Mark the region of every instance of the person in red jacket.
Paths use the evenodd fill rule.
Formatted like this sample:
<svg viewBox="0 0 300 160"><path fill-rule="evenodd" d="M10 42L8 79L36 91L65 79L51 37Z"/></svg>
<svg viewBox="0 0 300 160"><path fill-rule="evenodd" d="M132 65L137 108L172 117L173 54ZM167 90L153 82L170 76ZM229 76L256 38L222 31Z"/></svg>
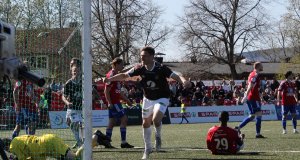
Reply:
<svg viewBox="0 0 300 160"><path fill-rule="evenodd" d="M209 129L206 140L207 144L207 148L213 153L211 154L236 154L239 150L243 148L244 143L243 140L245 136L245 135L240 133L240 131L234 129L227 126L227 123L229 119L229 113L225 111L222 111L219 116L219 120L222 124L219 126L213 126L213 127Z"/></svg>

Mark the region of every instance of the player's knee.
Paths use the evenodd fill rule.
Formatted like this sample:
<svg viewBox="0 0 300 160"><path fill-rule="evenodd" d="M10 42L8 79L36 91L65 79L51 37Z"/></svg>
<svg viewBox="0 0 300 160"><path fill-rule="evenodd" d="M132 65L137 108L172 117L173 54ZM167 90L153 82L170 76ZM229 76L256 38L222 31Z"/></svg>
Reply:
<svg viewBox="0 0 300 160"><path fill-rule="evenodd" d="M287 120L287 116L285 115L283 115L282 118L282 120Z"/></svg>
<svg viewBox="0 0 300 160"><path fill-rule="evenodd" d="M249 115L250 120L253 120L255 117L255 115Z"/></svg>
<svg viewBox="0 0 300 160"><path fill-rule="evenodd" d="M145 128L149 128L151 125L151 123L147 122L144 121L142 125L144 129Z"/></svg>

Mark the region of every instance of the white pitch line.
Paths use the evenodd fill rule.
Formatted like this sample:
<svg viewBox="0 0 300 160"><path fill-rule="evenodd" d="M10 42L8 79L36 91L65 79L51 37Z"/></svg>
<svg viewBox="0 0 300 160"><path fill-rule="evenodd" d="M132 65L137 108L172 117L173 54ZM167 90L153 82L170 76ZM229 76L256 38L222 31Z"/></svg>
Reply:
<svg viewBox="0 0 300 160"><path fill-rule="evenodd" d="M163 150L168 151L208 151L208 149L202 148L163 148L160 150L165 151ZM242 150L240 151L241 153L245 152L249 152L264 153L300 153L300 151L255 151L251 150L253 151L247 150ZM133 147L136 149L144 149L144 147Z"/></svg>

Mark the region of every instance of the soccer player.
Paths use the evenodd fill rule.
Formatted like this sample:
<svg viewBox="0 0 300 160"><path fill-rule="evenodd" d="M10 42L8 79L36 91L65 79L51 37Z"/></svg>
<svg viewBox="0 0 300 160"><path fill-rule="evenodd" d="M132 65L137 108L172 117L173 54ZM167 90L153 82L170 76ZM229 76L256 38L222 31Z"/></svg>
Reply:
<svg viewBox="0 0 300 160"><path fill-rule="evenodd" d="M26 80L19 80L21 81L17 81L14 88L13 95L15 105L16 117L16 125L14 130L12 134L12 139L17 136L18 136L21 128L21 125L24 124L25 126L25 130L26 134L33 135L35 134L36 128L36 124L38 117L37 111L37 107L35 103L36 101L36 97L34 93L34 88L33 83L30 82ZM23 63L25 64L27 68L29 68L27 60Z"/></svg>
<svg viewBox="0 0 300 160"><path fill-rule="evenodd" d="M106 136L107 136L111 139L113 128L115 124L115 120L120 120L120 124L121 144L121 148L131 148L135 147L131 145L126 141L126 135L127 117L121 103L121 99L127 102L127 104L131 106L132 104L128 98L121 91L121 83L117 81L109 83L105 83L105 89L104 91L109 111L109 122L106 131ZM117 74L121 71L123 70L123 60L119 58L116 58L111 62L112 68L106 75L107 79Z"/></svg>
<svg viewBox="0 0 300 160"><path fill-rule="evenodd" d="M219 116L219 120L222 124L219 126L215 126L209 129L206 141L208 149L213 153L211 154L236 154L239 150L243 148L244 142L243 143L244 135L245 134L242 134L238 131L227 126L227 122L229 121L229 113L226 111L222 111Z"/></svg>
<svg viewBox="0 0 300 160"><path fill-rule="evenodd" d="M76 140L76 144L71 148L75 148L81 146L82 142L81 138L80 137L79 130L82 129L82 87L81 66L81 62L79 59L73 58L70 64L72 77L68 80L64 86L63 91L62 99L66 105L67 106L67 110L66 117L68 126L70 126Z"/></svg>
<svg viewBox="0 0 300 160"><path fill-rule="evenodd" d="M12 140L5 138L0 141L0 148L4 148L4 150L10 153L16 159L22 160L29 159L34 159L43 160L47 158L54 158L62 160L67 159L73 160L74 159L81 159L82 157L83 146L78 149L75 153L71 151L68 145L64 143L61 138L53 134L44 134L46 135L39 136L29 135L25 135L17 137ZM92 138L92 147L99 145L105 145L103 146L111 145L109 139L98 129L94 134Z"/></svg>
<svg viewBox="0 0 300 160"><path fill-rule="evenodd" d="M291 71L287 71L285 75L286 80L282 81L278 89L277 99L280 106L281 103L282 109L282 118L283 134L285 134L287 133L286 128L286 123L287 115L290 111L292 118L293 129L294 127L293 133L298 133L297 129L296 131L297 124L296 111L296 107L298 100L298 95L295 84L296 83L292 82L294 75Z"/></svg>
<svg viewBox="0 0 300 160"><path fill-rule="evenodd" d="M249 109L250 113L249 117L245 118L240 124L237 128L237 129L241 129L242 128L256 117L256 138L266 138L260 133L261 129L262 114L261 109L261 102L259 90L260 84L260 77L259 73L263 71L263 65L259 62L255 62L253 68L254 66L254 69L250 74L248 78L248 86L243 98L241 102L243 103L246 101L247 104Z"/></svg>
<svg viewBox="0 0 300 160"><path fill-rule="evenodd" d="M140 83L142 87L144 93L142 114L143 122L143 135L145 146L145 150L142 159L148 159L149 155L152 151L151 138L152 131L151 130L151 123L153 122L155 129L155 137L156 149L158 152L161 148L161 137L162 119L169 104L170 91L168 85L167 78L172 78L178 82L182 83L185 88L190 88L191 83L183 77L179 76L173 72L167 67L159 63L154 60L155 50L151 47L143 47L141 51L140 55L142 63L134 67L125 73L120 73L112 77L103 79L105 83L113 81L120 81L130 77L137 76L141 76L141 80Z"/></svg>

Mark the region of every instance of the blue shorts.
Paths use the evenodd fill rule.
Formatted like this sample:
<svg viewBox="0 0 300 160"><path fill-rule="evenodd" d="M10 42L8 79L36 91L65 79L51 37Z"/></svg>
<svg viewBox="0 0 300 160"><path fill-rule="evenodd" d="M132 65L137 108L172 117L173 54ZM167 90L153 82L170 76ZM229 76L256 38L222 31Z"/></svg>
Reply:
<svg viewBox="0 0 300 160"><path fill-rule="evenodd" d="M282 104L282 114L286 115L290 112L292 114L296 113L296 105L287 105L283 106Z"/></svg>
<svg viewBox="0 0 300 160"><path fill-rule="evenodd" d="M261 102L259 101L251 100L247 100L247 104L250 112L250 114L255 114L257 112L261 111Z"/></svg>
<svg viewBox="0 0 300 160"><path fill-rule="evenodd" d="M21 124L26 124L32 122L37 122L38 116L37 112L30 112L28 108L21 108L20 113L16 115L16 124L20 125Z"/></svg>
<svg viewBox="0 0 300 160"><path fill-rule="evenodd" d="M120 118L124 116L125 115L125 111L121 104L115 104L114 103L113 108L109 109L109 118Z"/></svg>

